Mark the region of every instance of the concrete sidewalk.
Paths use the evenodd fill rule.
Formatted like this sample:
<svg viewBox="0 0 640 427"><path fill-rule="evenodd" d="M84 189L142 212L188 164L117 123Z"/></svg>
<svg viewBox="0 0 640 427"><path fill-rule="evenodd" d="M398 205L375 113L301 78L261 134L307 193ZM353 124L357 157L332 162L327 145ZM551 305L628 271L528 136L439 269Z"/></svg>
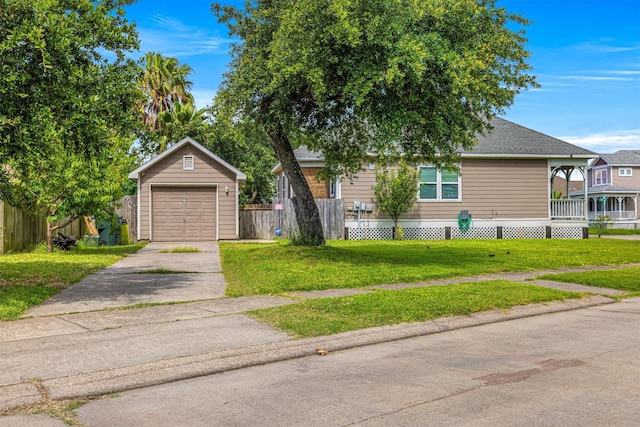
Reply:
<svg viewBox="0 0 640 427"><path fill-rule="evenodd" d="M578 300L517 307L508 312L496 311L423 323L376 328L325 337L297 340L241 314L248 310L295 303L297 299L271 296L258 297L224 298L225 286L221 271L217 244L184 243L177 245L151 243L140 251L66 289L50 300L30 310L22 320L0 323L0 363L4 368L0 373L0 410L38 402L44 396L55 400L91 396L137 388L280 360L311 355L319 348L332 351L493 322L614 302L603 295ZM533 272L464 278L423 283L386 285L374 288L397 289L421 286L444 285L457 282L491 280L497 278L522 281L545 272ZM613 296L618 291L545 281L534 284ZM295 294L300 297L312 298L360 293L367 290L349 289ZM173 246L198 247L202 252L186 253L162 253ZM178 303L122 310L113 309L140 303ZM186 272L179 274L143 274L146 271L160 269Z"/></svg>

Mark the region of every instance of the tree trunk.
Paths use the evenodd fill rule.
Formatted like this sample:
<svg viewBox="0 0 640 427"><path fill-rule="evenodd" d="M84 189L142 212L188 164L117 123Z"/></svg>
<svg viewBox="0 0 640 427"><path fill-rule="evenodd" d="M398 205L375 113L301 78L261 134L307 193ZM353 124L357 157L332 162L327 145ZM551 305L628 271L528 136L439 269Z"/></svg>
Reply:
<svg viewBox="0 0 640 427"><path fill-rule="evenodd" d="M52 224L48 222L47 223L47 235L46 239L47 243L47 252L50 253L53 251L53 241L52 243L53 235L53 231Z"/></svg>
<svg viewBox="0 0 640 427"><path fill-rule="evenodd" d="M47 250L50 254L53 250L53 232L61 228L63 228L78 218L77 216L73 216L66 219L63 223L55 225L47 220L47 238L46 236L47 244Z"/></svg>
<svg viewBox="0 0 640 427"><path fill-rule="evenodd" d="M288 138L280 126L275 129L270 129L266 130L271 140L277 156L293 190L295 195L292 199L300 232L300 243L310 246L316 246L325 244L323 229L318 208L316 204L309 186L296 159L292 148Z"/></svg>

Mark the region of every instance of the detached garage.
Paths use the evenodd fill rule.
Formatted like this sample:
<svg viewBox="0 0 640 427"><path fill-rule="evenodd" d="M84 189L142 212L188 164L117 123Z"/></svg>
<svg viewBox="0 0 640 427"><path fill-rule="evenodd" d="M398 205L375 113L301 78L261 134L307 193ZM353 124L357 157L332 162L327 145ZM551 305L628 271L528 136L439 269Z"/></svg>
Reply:
<svg viewBox="0 0 640 427"><path fill-rule="evenodd" d="M138 182L138 225L137 233L140 240L175 242L213 241L228 239L236 239L238 235L238 194L239 188L247 176L190 138L185 138L170 148L132 172L128 177Z"/></svg>

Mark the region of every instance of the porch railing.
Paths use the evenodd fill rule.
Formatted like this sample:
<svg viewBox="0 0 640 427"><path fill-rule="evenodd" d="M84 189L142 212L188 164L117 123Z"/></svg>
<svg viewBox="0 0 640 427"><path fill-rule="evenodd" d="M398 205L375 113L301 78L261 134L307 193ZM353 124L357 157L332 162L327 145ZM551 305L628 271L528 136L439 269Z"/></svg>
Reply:
<svg viewBox="0 0 640 427"><path fill-rule="evenodd" d="M551 210L550 215L551 219L585 219L585 201L581 199L551 199Z"/></svg>
<svg viewBox="0 0 640 427"><path fill-rule="evenodd" d="M631 220L636 219L636 213L632 211L606 211L608 212L600 211L589 211L588 216L590 221L594 220L601 216L605 215L609 217L610 219L615 220Z"/></svg>

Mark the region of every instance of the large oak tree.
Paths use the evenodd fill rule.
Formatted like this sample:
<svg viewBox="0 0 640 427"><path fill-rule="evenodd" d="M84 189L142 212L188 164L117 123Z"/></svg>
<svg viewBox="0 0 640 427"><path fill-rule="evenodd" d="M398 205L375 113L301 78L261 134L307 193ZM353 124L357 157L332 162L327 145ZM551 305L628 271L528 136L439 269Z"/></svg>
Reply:
<svg viewBox="0 0 640 427"><path fill-rule="evenodd" d="M240 41L233 47L231 64L220 89L228 99L236 101L236 116L255 120L266 132L295 192L294 203L300 228L307 241L323 243L322 229L316 205L293 153L293 147L302 142L324 155L326 176L351 176L361 168L363 157L368 153L384 155L400 151L437 165L454 165L461 149L469 149L474 143L476 134L487 130L491 118L511 104L519 91L535 84L527 63L524 32L511 30L516 25L522 28L528 21L497 6L495 0L248 0L243 9L214 4L213 11Z"/></svg>

